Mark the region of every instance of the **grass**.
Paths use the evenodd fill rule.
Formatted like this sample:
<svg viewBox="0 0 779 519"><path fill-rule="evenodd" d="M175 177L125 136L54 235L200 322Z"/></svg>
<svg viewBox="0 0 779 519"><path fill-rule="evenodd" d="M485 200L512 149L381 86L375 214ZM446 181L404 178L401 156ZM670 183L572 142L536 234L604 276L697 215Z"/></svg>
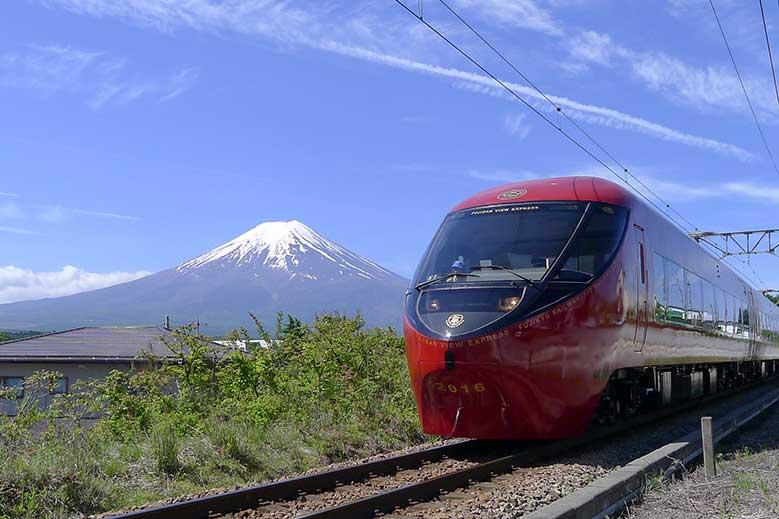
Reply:
<svg viewBox="0 0 779 519"><path fill-rule="evenodd" d="M67 395L57 395L51 408L39 410L34 395L45 393L58 374L41 372L27 381L17 418L0 417L0 519L21 518L69 517L124 509L216 488L227 488L301 472L321 465L392 450L423 441L409 385L402 340L390 330L363 330L361 320L324 315L310 328L291 318L276 334L284 339L273 347L244 354L223 355L217 363L198 338L183 333L170 348L180 354L178 362L135 373L112 373L104 380L92 382ZM96 425L87 426L78 418L88 411L105 413ZM178 391L169 391L174 381Z"/></svg>

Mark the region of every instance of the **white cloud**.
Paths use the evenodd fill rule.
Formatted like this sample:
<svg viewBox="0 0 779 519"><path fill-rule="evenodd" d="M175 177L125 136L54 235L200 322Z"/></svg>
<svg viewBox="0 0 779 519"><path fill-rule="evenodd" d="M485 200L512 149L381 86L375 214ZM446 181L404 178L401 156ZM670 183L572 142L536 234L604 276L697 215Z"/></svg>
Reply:
<svg viewBox="0 0 779 519"><path fill-rule="evenodd" d="M0 266L0 303L6 303L19 301L63 296L85 291L92 290L130 281L151 274L145 271L128 272L94 273L85 271L69 265L56 272L37 272L12 266Z"/></svg>
<svg viewBox="0 0 779 519"><path fill-rule="evenodd" d="M771 187L764 185L758 185L753 183L741 182L725 183L725 188L731 193L744 195L756 199L768 202L779 203L779 188Z"/></svg>
<svg viewBox="0 0 779 519"><path fill-rule="evenodd" d="M724 142L683 132L645 119L608 108L582 103L568 98L551 95L547 96L558 105L566 108L566 113L575 119L617 129L634 131L660 139L710 151L744 160L750 160L754 158L752 154L743 148ZM476 86L476 92L512 99L505 91L490 78L486 76L453 68L439 66L381 53L362 48L352 47L331 41L321 45L324 49L344 55L410 71L449 78ZM519 95L541 101L545 99L535 89L507 81L503 82ZM542 104L539 108L548 109L548 105Z"/></svg>
<svg viewBox="0 0 779 519"><path fill-rule="evenodd" d="M522 113L517 114L510 114L505 116L504 121L504 127L508 134L516 137L520 140L525 139L529 134L531 130L531 126L525 122L527 115Z"/></svg>
<svg viewBox="0 0 779 519"><path fill-rule="evenodd" d="M7 233L25 235L35 235L39 234L38 232L26 229L16 227L12 227L3 225L0 225L0 232Z"/></svg>
<svg viewBox="0 0 779 519"><path fill-rule="evenodd" d="M481 16L485 17L491 21L510 26L539 31L553 36L562 36L564 31L560 23L553 18L550 12L542 8L532 0L456 0L457 5L465 9L478 10Z"/></svg>
<svg viewBox="0 0 779 519"><path fill-rule="evenodd" d="M661 52L634 51L614 43L610 36L592 31L582 31L576 36L568 40L566 45L571 60L562 64L564 69L574 73L582 72L593 64L606 67L622 67L628 69L633 77L646 87L684 106L705 111L740 113L745 116L749 116L743 91L729 62L714 66L698 67ZM768 116L772 122L779 121L779 110L771 83L767 78L747 76L744 80L752 102L764 117Z"/></svg>
<svg viewBox="0 0 779 519"><path fill-rule="evenodd" d="M51 223L60 223L74 216L84 216L129 221L139 221L140 218L132 216L109 212L105 212L63 207L64 206L45 206L40 208L37 214L37 219Z"/></svg>
<svg viewBox="0 0 779 519"><path fill-rule="evenodd" d="M100 51L87 51L60 45L31 45L20 51L10 51L0 54L0 86L32 89L47 95L61 93L85 95L91 108L97 110L110 103L123 105L144 97L166 101L178 96L192 86L198 75L197 69L190 67L180 68L168 76L145 80L132 79L128 77L125 62Z"/></svg>
<svg viewBox="0 0 779 519"><path fill-rule="evenodd" d="M61 222L65 220L67 215L66 211L62 207L56 206L44 207L37 215L40 220L51 223L57 223Z"/></svg>
<svg viewBox="0 0 779 519"><path fill-rule="evenodd" d="M471 87L479 86L481 93L495 94L499 92L491 79L481 75L401 57L408 50L409 42L414 42L414 52L427 51L433 45L422 45L432 36L421 24L409 23L409 18L376 17L361 3L334 4L329 2L315 3L299 9L287 1L261 0L233 0L218 2L199 0L176 2L169 0L38 0L48 6L62 8L96 17L114 17L167 32L183 28L215 32L230 31L264 37L283 45L301 45L406 70L441 76L468 82ZM566 108L570 116L584 122L637 132L657 138L715 152L745 160L754 158L751 153L735 145L691 134L608 108L585 104L569 99L551 96L556 103ZM567 29L535 0L453 0L457 8L475 13L489 22L540 31L559 38L568 38L572 30ZM572 71L584 61L610 63L616 55L630 56L630 51L614 44L609 36L591 31L579 31L579 36L570 39L580 44L570 51L579 54L579 58L565 65ZM540 95L531 88L509 83L520 95L540 100Z"/></svg>
<svg viewBox="0 0 779 519"><path fill-rule="evenodd" d="M11 197L19 197L19 195L14 193L2 192L0 192L0 196Z"/></svg>
<svg viewBox="0 0 779 519"><path fill-rule="evenodd" d="M0 204L0 219L5 219L20 218L24 215L21 209L16 203L7 203L3 204Z"/></svg>
<svg viewBox="0 0 779 519"><path fill-rule="evenodd" d="M593 31L584 31L568 41L569 51L572 57L576 60L591 63L595 63L605 66L609 66L614 56L621 53L620 48L613 43L610 36Z"/></svg>
<svg viewBox="0 0 779 519"><path fill-rule="evenodd" d="M699 68L691 66L676 58L660 53L649 54L645 53L632 57L631 66L634 76L645 83L647 87L659 92L671 99L700 110L721 111L723 108L731 112L749 116L746 102L740 85L735 74L730 66L723 66ZM744 80L753 105L772 121L779 115L773 88L768 81L747 76Z"/></svg>
<svg viewBox="0 0 779 519"><path fill-rule="evenodd" d="M140 218L133 216L119 214L115 213L107 212L94 211L78 209L72 209L70 210L73 214L80 215L91 216L103 218L123 220L132 221L139 221Z"/></svg>

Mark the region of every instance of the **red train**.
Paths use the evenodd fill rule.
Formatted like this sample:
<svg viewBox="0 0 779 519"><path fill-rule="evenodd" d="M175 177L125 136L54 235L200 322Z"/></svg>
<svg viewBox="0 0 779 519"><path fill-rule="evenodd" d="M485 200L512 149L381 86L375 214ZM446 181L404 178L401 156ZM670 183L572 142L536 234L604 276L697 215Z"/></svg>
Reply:
<svg viewBox="0 0 779 519"><path fill-rule="evenodd" d="M404 332L411 379L424 432L435 435L492 439L535 439L580 436L593 420L608 422L652 406L700 396L752 379L775 374L779 357L779 309L744 280L632 193L609 181L587 177L567 177L510 184L479 193L456 206L445 219L421 261L406 297Z"/></svg>

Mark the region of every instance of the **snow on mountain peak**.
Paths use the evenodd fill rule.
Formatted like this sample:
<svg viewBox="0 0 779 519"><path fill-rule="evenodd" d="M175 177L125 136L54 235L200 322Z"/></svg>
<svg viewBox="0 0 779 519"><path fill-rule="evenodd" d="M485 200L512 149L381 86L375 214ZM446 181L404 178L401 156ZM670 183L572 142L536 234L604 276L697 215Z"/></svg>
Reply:
<svg viewBox="0 0 779 519"><path fill-rule="evenodd" d="M318 261L324 259L329 271L337 271L341 276L347 273L368 279L377 279L393 275L376 264L351 252L337 244L325 238L298 220L264 222L230 241L177 267L178 272L187 272L211 264L230 265L238 267L258 263L267 268L289 272L291 278L298 277L317 279L317 271L301 267L301 262L306 258L316 257Z"/></svg>

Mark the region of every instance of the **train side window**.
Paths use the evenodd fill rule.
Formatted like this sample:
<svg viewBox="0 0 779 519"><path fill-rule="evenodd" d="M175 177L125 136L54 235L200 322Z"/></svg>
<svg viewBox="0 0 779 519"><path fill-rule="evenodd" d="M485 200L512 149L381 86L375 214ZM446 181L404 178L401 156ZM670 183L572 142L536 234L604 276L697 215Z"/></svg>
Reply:
<svg viewBox="0 0 779 519"><path fill-rule="evenodd" d="M725 334L727 333L727 320L728 316L725 292L718 287L715 287L716 304L717 312L717 327L720 333Z"/></svg>
<svg viewBox="0 0 779 519"><path fill-rule="evenodd" d="M716 311L716 289L711 283L706 280L703 280L702 285L703 302L702 323L704 328L708 331L712 331L716 330L716 324L717 320Z"/></svg>
<svg viewBox="0 0 779 519"><path fill-rule="evenodd" d="M739 337L745 338L749 338L749 317L747 307L745 303L741 300L737 300L736 302L738 306L738 333Z"/></svg>
<svg viewBox="0 0 779 519"><path fill-rule="evenodd" d="M703 303L703 286L702 279L695 274L687 271L688 305L688 310L686 314L686 323L695 326L700 326L702 321Z"/></svg>
<svg viewBox="0 0 779 519"><path fill-rule="evenodd" d="M685 314L686 308L685 297L686 289L684 269L668 259L666 262L666 271L668 291L667 296L666 320L678 323L685 323Z"/></svg>
<svg viewBox="0 0 779 519"><path fill-rule="evenodd" d="M738 303L734 296L727 294L729 315L728 320L728 334L731 336L736 336L738 333L738 309L739 311Z"/></svg>
<svg viewBox="0 0 779 519"><path fill-rule="evenodd" d="M742 302L735 296L735 307L734 320L736 335L739 337L741 337L743 331L742 326Z"/></svg>
<svg viewBox="0 0 779 519"><path fill-rule="evenodd" d="M655 309L655 322L663 322L666 318L667 296L665 268L666 259L655 252L653 255L652 262L653 272L654 301Z"/></svg>

